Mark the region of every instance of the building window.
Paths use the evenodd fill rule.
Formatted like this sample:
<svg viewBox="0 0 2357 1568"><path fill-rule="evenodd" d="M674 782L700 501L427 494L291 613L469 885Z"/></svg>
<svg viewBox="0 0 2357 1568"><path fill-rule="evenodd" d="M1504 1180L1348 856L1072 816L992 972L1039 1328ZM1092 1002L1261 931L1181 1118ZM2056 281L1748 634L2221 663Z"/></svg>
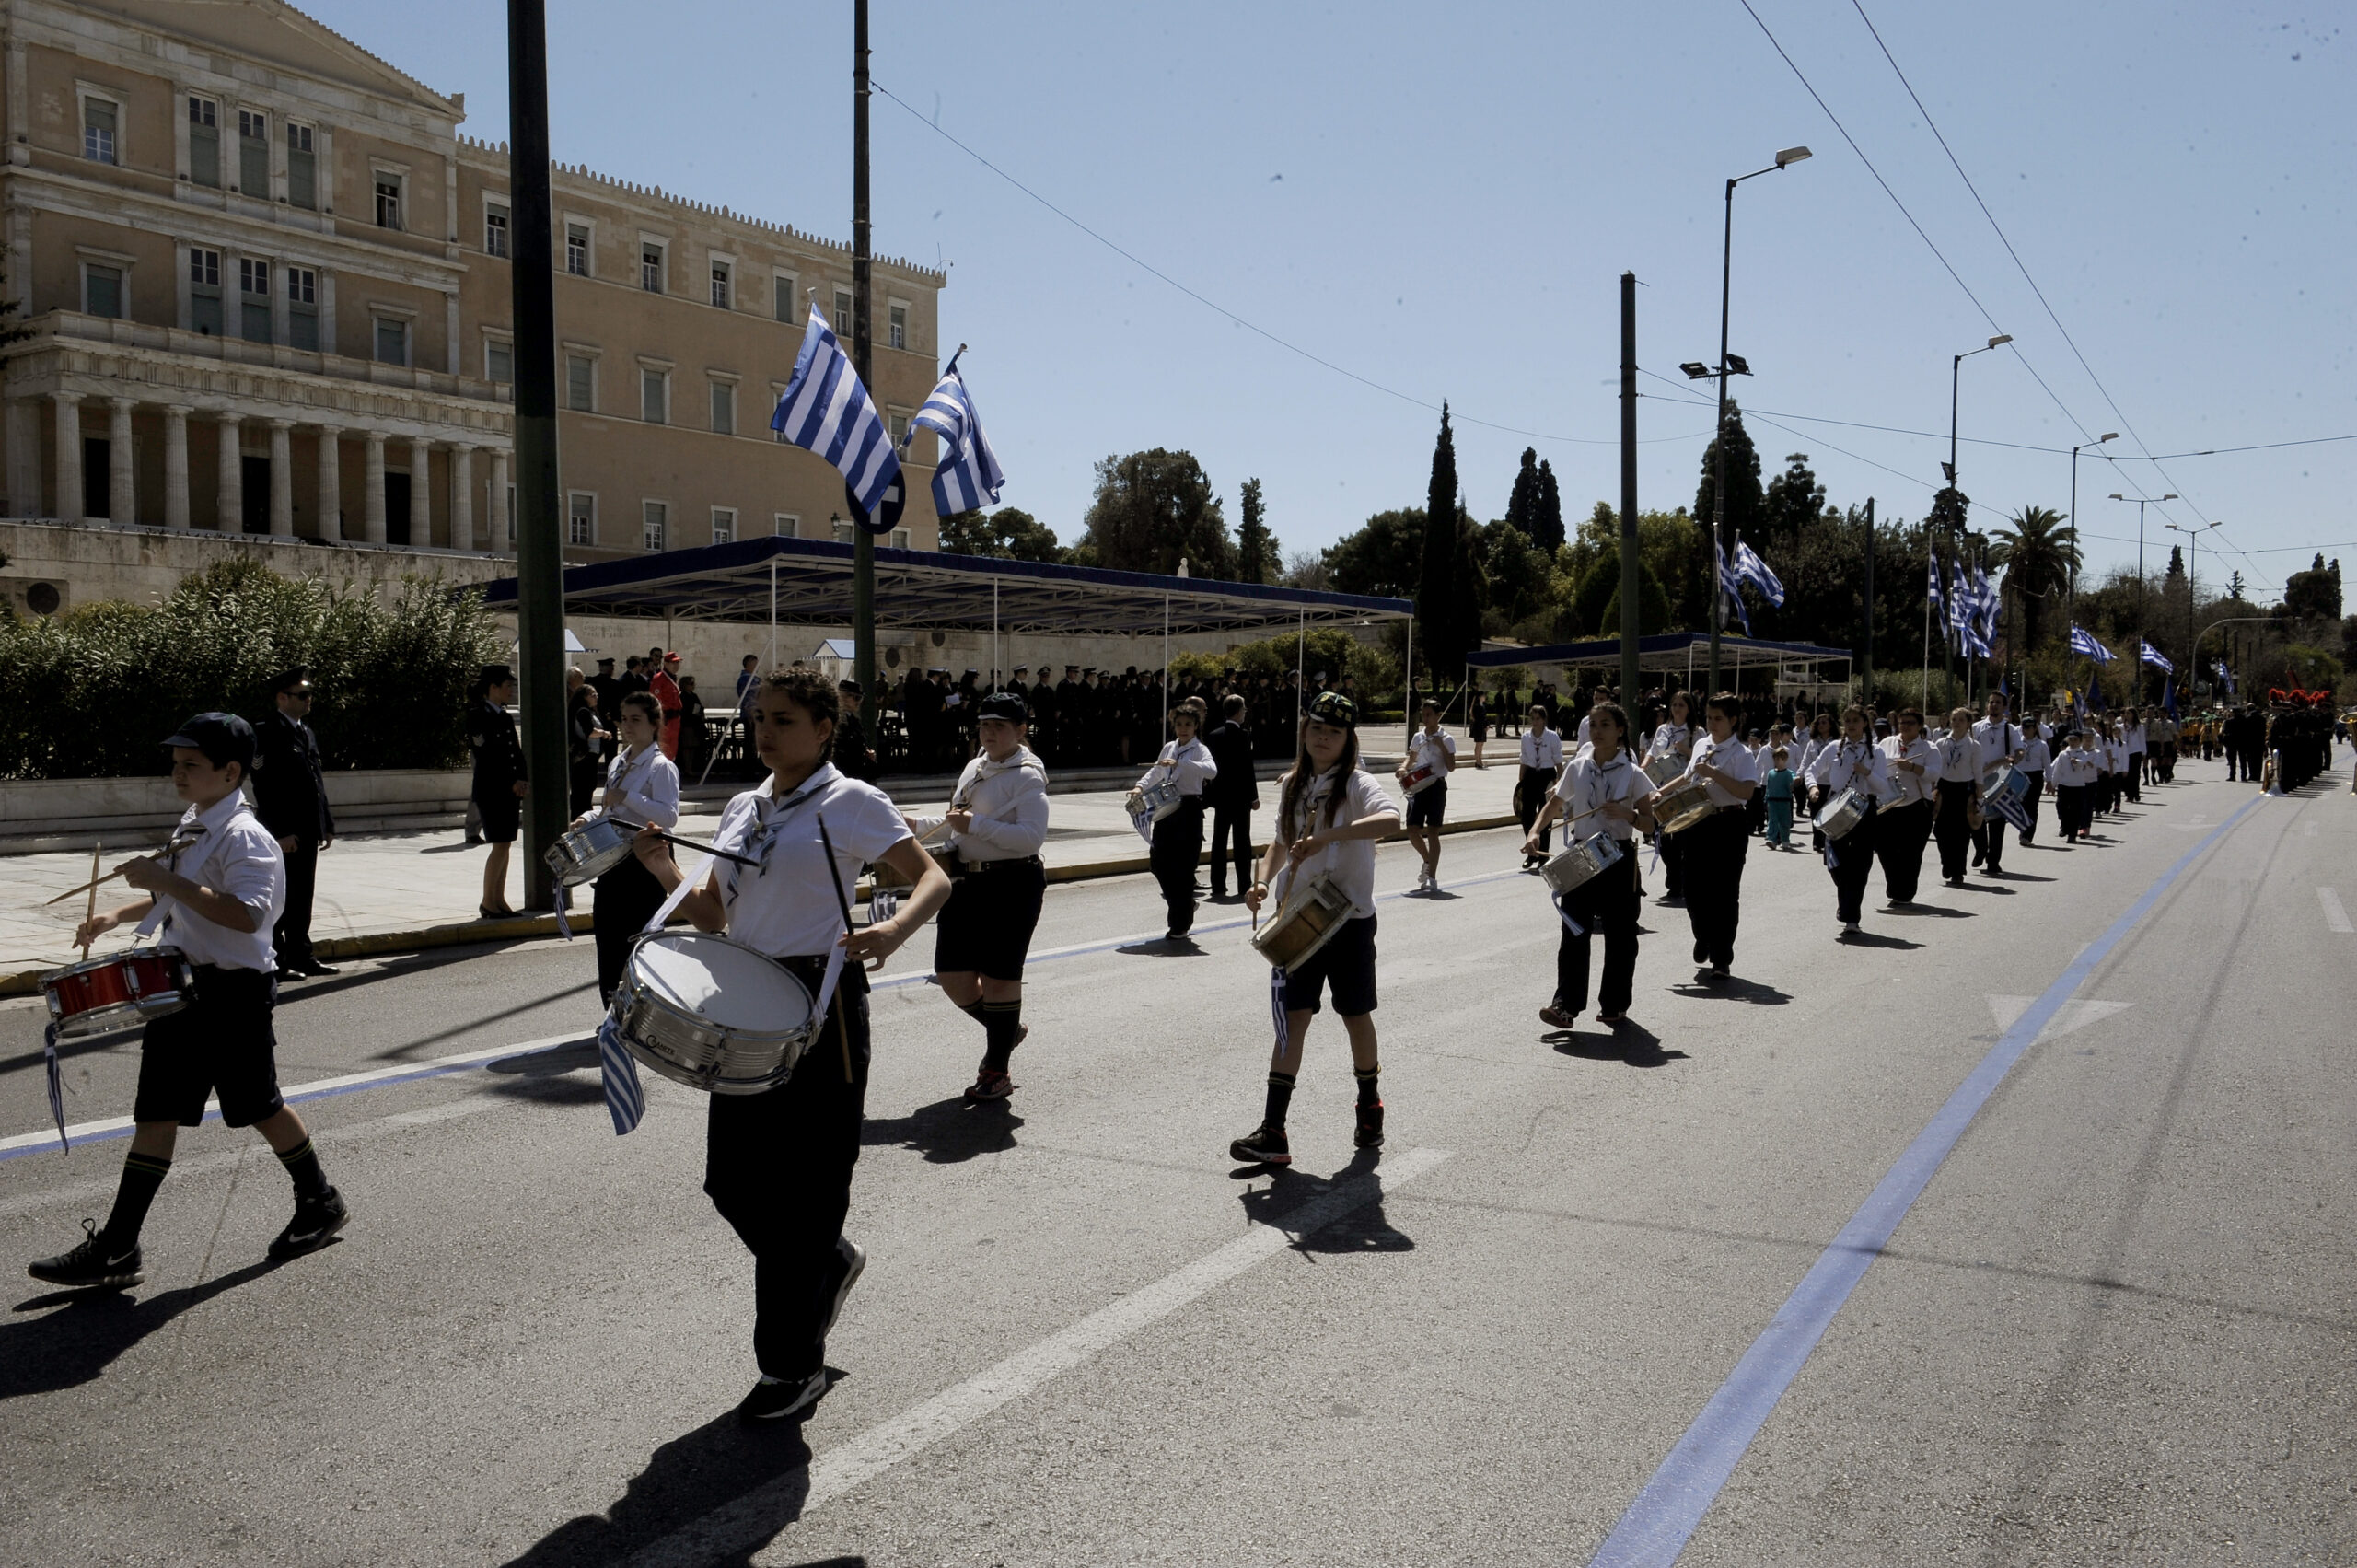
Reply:
<svg viewBox="0 0 2357 1568"><path fill-rule="evenodd" d="M838 287L834 292L835 312L832 325L840 337L849 339L852 333L854 314L853 295L850 289Z"/></svg>
<svg viewBox="0 0 2357 1568"><path fill-rule="evenodd" d="M512 342L494 338L485 340L485 378L494 383L512 383L514 379L514 357Z"/></svg>
<svg viewBox="0 0 2357 1568"><path fill-rule="evenodd" d="M320 348L317 296L317 272L311 269L289 267L284 269L289 314L289 345L296 349L316 352Z"/></svg>
<svg viewBox="0 0 2357 1568"><path fill-rule="evenodd" d="M896 304L889 308L888 335L890 347L897 349L907 349L907 307Z"/></svg>
<svg viewBox="0 0 2357 1568"><path fill-rule="evenodd" d="M566 230L566 271L573 275L586 277L591 275L591 238L589 230L585 225L568 224Z"/></svg>
<svg viewBox="0 0 2357 1568"><path fill-rule="evenodd" d="M667 549L668 517L668 504L660 502L643 502L643 548L651 552L658 552Z"/></svg>
<svg viewBox="0 0 2357 1568"><path fill-rule="evenodd" d="M641 267L641 281L644 291L661 293L664 287L663 272L664 253L662 246L644 242L642 246Z"/></svg>
<svg viewBox="0 0 2357 1568"><path fill-rule="evenodd" d="M907 440L911 415L900 412L888 412L887 418L888 432L896 449L904 448Z"/></svg>
<svg viewBox="0 0 2357 1568"><path fill-rule="evenodd" d="M642 369L642 417L644 422L660 424L668 422L668 375L660 370Z"/></svg>
<svg viewBox="0 0 2357 1568"><path fill-rule="evenodd" d="M729 264L714 261L711 270L711 302L716 308L726 309L730 308L730 288L731 277Z"/></svg>
<svg viewBox="0 0 2357 1568"><path fill-rule="evenodd" d="M791 274L773 274L773 304L775 319L781 322L794 322L798 319L795 278Z"/></svg>
<svg viewBox="0 0 2357 1568"><path fill-rule="evenodd" d="M397 231L402 229L402 177L397 173L377 171L374 178L376 225L382 228Z"/></svg>
<svg viewBox="0 0 2357 1568"><path fill-rule="evenodd" d="M404 366L409 364L409 327L406 321L396 319L379 317L375 319L375 357L377 362Z"/></svg>
<svg viewBox="0 0 2357 1568"><path fill-rule="evenodd" d="M87 159L107 165L118 165L117 134L118 105L109 100L86 96L83 100L83 116L84 155Z"/></svg>
<svg viewBox="0 0 2357 1568"><path fill-rule="evenodd" d="M574 412L587 413L595 412L595 362L587 356L569 355L566 362L567 373L567 408Z"/></svg>
<svg viewBox="0 0 2357 1568"><path fill-rule="evenodd" d="M711 385L711 427L714 433L732 436L735 432L735 385L726 382L714 381Z"/></svg>
<svg viewBox="0 0 2357 1568"><path fill-rule="evenodd" d="M314 210L318 204L313 126L290 123L285 128L287 168L287 201L291 206Z"/></svg>
<svg viewBox="0 0 2357 1568"><path fill-rule="evenodd" d="M266 261L240 258L238 263L240 303L240 335L247 341L268 344L273 340L272 305L270 296L270 263Z"/></svg>
<svg viewBox="0 0 2357 1568"><path fill-rule="evenodd" d="M567 542L575 546L590 547L596 545L596 496L589 493L573 492L568 496Z"/></svg>
<svg viewBox="0 0 2357 1568"><path fill-rule="evenodd" d="M855 543L856 535L855 525L838 517L832 519L832 530L835 542L848 545Z"/></svg>
<svg viewBox="0 0 2357 1568"><path fill-rule="evenodd" d="M776 512L773 516L773 532L777 537L798 538L800 526L798 515Z"/></svg>
<svg viewBox="0 0 2357 1568"><path fill-rule="evenodd" d="M265 114L241 109L238 112L239 150L239 188L244 193L264 199L270 195L268 118Z"/></svg>
<svg viewBox="0 0 2357 1568"><path fill-rule="evenodd" d="M191 290L190 331L218 337L224 331L224 308L221 286L220 255L218 251L192 248L189 250Z"/></svg>
<svg viewBox="0 0 2357 1568"><path fill-rule="evenodd" d="M487 256L507 259L511 254L509 242L510 211L506 205L493 203L486 207L484 248Z"/></svg>
<svg viewBox="0 0 2357 1568"><path fill-rule="evenodd" d="M82 308L86 314L109 319L121 319L123 315L123 273L120 268L87 261L84 265L84 296Z"/></svg>
<svg viewBox="0 0 2357 1568"><path fill-rule="evenodd" d="M905 528L895 528L890 531L889 538L890 547L904 550L911 548L912 540L911 530Z"/></svg>
<svg viewBox="0 0 2357 1568"><path fill-rule="evenodd" d="M714 507L711 513L712 543L715 545L733 542L737 536L737 511L733 508Z"/></svg>
<svg viewBox="0 0 2357 1568"><path fill-rule="evenodd" d="M191 95L187 99L190 157L189 179L196 184L217 188L222 182L221 177L217 103L209 99Z"/></svg>

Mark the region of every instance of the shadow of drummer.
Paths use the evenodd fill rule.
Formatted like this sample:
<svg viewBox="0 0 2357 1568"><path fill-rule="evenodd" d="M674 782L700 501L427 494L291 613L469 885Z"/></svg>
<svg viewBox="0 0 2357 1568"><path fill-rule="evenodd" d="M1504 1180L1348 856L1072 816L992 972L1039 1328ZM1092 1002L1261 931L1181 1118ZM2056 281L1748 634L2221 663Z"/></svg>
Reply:
<svg viewBox="0 0 2357 1568"><path fill-rule="evenodd" d="M863 1122L862 1142L865 1146L899 1146L920 1153L928 1163L947 1164L961 1163L985 1154L1002 1153L1016 1146L1016 1130L1025 1123L1004 1099L968 1102L961 1096L918 1108L903 1118L869 1117Z"/></svg>

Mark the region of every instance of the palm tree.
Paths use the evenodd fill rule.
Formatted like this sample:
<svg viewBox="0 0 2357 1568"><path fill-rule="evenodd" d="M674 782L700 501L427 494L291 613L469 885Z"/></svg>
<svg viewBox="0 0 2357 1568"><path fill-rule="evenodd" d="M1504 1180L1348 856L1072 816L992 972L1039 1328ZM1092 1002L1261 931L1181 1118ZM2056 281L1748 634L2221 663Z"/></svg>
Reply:
<svg viewBox="0 0 2357 1568"><path fill-rule="evenodd" d="M2045 604L2074 580L2082 561L2075 528L2066 525L2061 514L2048 507L2026 506L1994 530L1990 561L2004 571L2004 587L2014 595L2025 615L2025 655L2040 645Z"/></svg>

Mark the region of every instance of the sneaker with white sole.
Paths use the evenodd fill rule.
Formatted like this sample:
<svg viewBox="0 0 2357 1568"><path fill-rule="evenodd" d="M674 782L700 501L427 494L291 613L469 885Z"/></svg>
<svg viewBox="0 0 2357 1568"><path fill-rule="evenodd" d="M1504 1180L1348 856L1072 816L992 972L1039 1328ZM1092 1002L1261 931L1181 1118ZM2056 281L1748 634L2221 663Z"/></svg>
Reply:
<svg viewBox="0 0 2357 1568"><path fill-rule="evenodd" d="M777 1380L763 1377L736 1408L740 1424L750 1425L807 1414L827 1392L830 1382L823 1366L802 1378Z"/></svg>
<svg viewBox="0 0 2357 1568"><path fill-rule="evenodd" d="M34 1260L27 1270L35 1280L69 1289L98 1288L122 1288L145 1283L142 1252L135 1242L122 1249L111 1246L94 1221L84 1219L85 1239L65 1253Z"/></svg>
<svg viewBox="0 0 2357 1568"><path fill-rule="evenodd" d="M289 1259L319 1249L349 1222L349 1210L337 1189L331 1187L323 1198L316 1202L298 1202L294 1216L270 1245L269 1255L273 1259Z"/></svg>

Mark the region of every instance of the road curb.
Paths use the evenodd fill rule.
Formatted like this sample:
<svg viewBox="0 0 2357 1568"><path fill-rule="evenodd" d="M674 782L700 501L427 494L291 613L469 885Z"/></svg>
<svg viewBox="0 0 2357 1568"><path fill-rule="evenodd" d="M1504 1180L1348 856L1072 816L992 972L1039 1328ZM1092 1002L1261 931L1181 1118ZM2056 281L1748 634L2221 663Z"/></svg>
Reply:
<svg viewBox="0 0 2357 1568"><path fill-rule="evenodd" d="M316 941L313 951L323 961L419 951L462 945L554 937L562 935L554 914L520 914L513 918L492 921L478 920ZM1047 868L1048 883L1067 883L1141 874L1151 869L1150 855L1140 854ZM0 997L39 994L39 978L59 965L0 974ZM1517 825L1515 816L1506 815L1446 823L1439 830L1444 834L1480 831ZM575 934L594 931L594 919L586 909L568 916ZM1210 854L1206 850L1197 864L1210 865Z"/></svg>

